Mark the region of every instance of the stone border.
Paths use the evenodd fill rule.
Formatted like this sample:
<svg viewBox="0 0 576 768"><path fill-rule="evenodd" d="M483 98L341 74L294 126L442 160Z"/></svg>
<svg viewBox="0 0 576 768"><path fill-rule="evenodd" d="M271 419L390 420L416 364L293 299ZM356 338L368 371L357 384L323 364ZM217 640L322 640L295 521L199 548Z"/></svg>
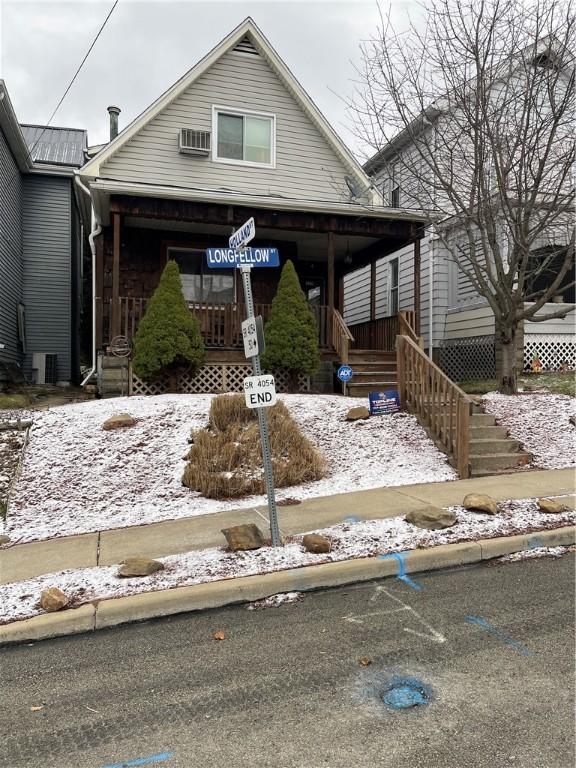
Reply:
<svg viewBox="0 0 576 768"><path fill-rule="evenodd" d="M106 600L54 613L46 614L0 626L0 645L39 640L97 630L121 624L193 611L215 608L236 603L250 602L283 592L312 590L337 586L397 575L399 562L394 558L372 557L303 567L266 574L230 579ZM405 573L415 573L457 566L481 561L541 546L567 546L576 543L576 525L506 537L436 546L432 548L411 550L405 556Z"/></svg>

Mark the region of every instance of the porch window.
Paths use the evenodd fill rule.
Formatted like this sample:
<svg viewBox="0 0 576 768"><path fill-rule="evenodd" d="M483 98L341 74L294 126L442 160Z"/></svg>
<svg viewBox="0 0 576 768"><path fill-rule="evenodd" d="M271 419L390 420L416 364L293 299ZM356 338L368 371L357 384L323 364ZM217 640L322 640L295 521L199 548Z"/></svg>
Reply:
<svg viewBox="0 0 576 768"><path fill-rule="evenodd" d="M184 297L188 303L203 303L222 304L234 302L235 294L235 273L233 269L220 269L216 270L210 269L205 265L204 251L197 249L168 248L168 258L176 261L179 266Z"/></svg>
<svg viewBox="0 0 576 768"><path fill-rule="evenodd" d="M272 167L274 163L274 139L275 119L273 115L237 112L233 110L220 109L215 107L214 112L215 140L213 144L215 151L213 159L236 163L267 166Z"/></svg>

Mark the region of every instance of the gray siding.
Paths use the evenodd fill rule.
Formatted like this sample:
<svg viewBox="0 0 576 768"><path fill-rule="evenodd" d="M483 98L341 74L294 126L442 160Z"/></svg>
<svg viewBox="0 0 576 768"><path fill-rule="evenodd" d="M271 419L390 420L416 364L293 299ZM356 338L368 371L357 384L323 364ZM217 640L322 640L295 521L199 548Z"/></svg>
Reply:
<svg viewBox="0 0 576 768"><path fill-rule="evenodd" d="M21 363L21 353L18 341L17 320L17 307L22 298L22 182L21 175L2 131L0 129L0 344L5 345L0 351L0 361L7 363ZM0 368L0 384L3 375Z"/></svg>
<svg viewBox="0 0 576 768"><path fill-rule="evenodd" d="M572 304L568 304L546 303L536 316L543 315L559 311L565 307L567 311L566 318L557 318L540 322L536 322L528 320L524 321L524 331L525 335L547 334L570 334L573 338L576 330L576 305ZM526 308L532 305L529 303L525 303Z"/></svg>
<svg viewBox="0 0 576 768"><path fill-rule="evenodd" d="M26 321L27 351L25 363L25 373L31 376L32 352L56 353L58 357L58 381L67 382L71 376L71 288L71 184L70 179L44 176L27 176L24 181L23 252L24 272L24 302L26 306Z"/></svg>
<svg viewBox="0 0 576 768"><path fill-rule="evenodd" d="M349 194L344 179L348 170L262 56L251 56L228 51L214 65L103 164L99 175L108 178L187 187L199 187L260 195L285 196L291 199L328 201L349 200ZM213 162L211 158L181 154L178 149L179 128L212 131L212 105L271 113L276 114L276 168L264 168Z"/></svg>

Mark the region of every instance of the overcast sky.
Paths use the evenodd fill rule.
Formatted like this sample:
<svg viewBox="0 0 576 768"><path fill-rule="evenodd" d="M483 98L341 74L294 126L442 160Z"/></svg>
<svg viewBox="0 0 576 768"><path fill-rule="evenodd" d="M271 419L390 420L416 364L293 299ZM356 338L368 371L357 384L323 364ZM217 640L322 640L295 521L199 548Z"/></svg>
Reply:
<svg viewBox="0 0 576 768"><path fill-rule="evenodd" d="M103 143L108 137L108 104L121 106L120 128L132 120L247 16L252 17L346 143L360 154L342 98L350 97L354 87L354 63L359 63L359 43L375 30L378 19L376 0L330 0L311 2L265 0L260 2L198 2L194 0L120 0L79 76L51 124L87 128L90 144ZM45 124L112 5L113 0L99 2L35 0L0 0L0 76L4 79L20 122ZM400 23L416 0L394 0L393 10Z"/></svg>

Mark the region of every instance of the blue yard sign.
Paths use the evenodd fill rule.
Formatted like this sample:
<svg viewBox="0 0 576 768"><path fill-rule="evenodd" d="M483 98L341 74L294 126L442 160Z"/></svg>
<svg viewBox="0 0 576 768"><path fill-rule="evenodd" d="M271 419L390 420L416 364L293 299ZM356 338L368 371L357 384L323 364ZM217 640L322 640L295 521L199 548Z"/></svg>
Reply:
<svg viewBox="0 0 576 768"><path fill-rule="evenodd" d="M370 414L375 415L388 414L398 412L400 409L399 393L395 390L385 390L387 391L373 392L369 392Z"/></svg>
<svg viewBox="0 0 576 768"><path fill-rule="evenodd" d="M341 365L337 372L337 376L339 380L345 383L351 380L353 376L353 369L348 365Z"/></svg>
<svg viewBox="0 0 576 768"><path fill-rule="evenodd" d="M246 266L263 267L278 267L280 262L278 249L269 247L248 247L240 250L225 248L207 248L205 252L207 260L207 266L213 268L226 268Z"/></svg>

